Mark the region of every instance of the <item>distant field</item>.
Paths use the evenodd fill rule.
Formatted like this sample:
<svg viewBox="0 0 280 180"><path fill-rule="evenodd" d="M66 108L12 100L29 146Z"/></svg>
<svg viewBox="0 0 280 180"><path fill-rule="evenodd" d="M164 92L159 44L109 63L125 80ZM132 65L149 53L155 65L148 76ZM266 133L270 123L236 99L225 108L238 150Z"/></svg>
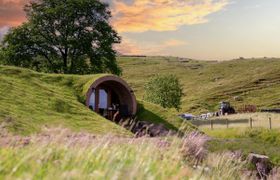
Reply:
<svg viewBox="0 0 280 180"><path fill-rule="evenodd" d="M255 105L259 108L280 107L280 59L253 59L237 60L218 62L213 61L209 62L205 61L196 61L170 57L146 57L142 58L130 57L119 57L118 61L123 70L123 78L128 81L135 91L137 95L138 99L142 99L144 92L144 85L154 74L174 74L178 76L183 87L184 93L182 108L181 112L187 112L197 114L212 111L217 111L220 101L225 100L230 101L235 108L238 109L244 105L249 104ZM239 101L234 100L234 96L239 96Z"/></svg>
<svg viewBox="0 0 280 180"><path fill-rule="evenodd" d="M211 120L201 120L191 121L192 123L202 129L209 128L211 128L211 122L212 120L213 127L214 129L225 128L247 128L251 126L250 123L250 119L252 119L252 127L255 128L270 128L270 123L269 118L271 118L271 125L272 129L280 129L280 114L268 113L248 113L246 114L238 114L212 118Z"/></svg>

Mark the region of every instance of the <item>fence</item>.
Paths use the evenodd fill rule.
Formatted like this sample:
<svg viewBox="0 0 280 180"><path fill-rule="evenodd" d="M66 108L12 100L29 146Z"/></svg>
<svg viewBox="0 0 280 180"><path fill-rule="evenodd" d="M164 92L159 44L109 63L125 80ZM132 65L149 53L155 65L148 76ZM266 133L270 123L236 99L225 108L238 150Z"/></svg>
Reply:
<svg viewBox="0 0 280 180"><path fill-rule="evenodd" d="M242 127L247 128L260 128L277 129L279 128L280 130L280 120L274 119L273 120L270 116L269 118L257 119L252 118L244 119L229 119L225 118L221 119L199 120L194 120L190 122L192 123L198 127L203 128L217 129L222 128L238 128Z"/></svg>

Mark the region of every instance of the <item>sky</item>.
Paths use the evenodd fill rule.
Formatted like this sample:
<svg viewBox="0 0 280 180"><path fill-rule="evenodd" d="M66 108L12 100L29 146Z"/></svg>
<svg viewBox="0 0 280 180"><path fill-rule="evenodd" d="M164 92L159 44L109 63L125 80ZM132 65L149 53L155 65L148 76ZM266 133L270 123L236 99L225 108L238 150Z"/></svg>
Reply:
<svg viewBox="0 0 280 180"><path fill-rule="evenodd" d="M122 54L131 55L149 55L174 56L205 60L226 60L241 57L280 57L280 0L101 0L110 4L110 8L113 16L110 22L114 28L122 38L122 43L114 47ZM24 4L28 3L30 0L0 0L0 40L10 27L14 27L19 25L25 21L25 14L22 9Z"/></svg>

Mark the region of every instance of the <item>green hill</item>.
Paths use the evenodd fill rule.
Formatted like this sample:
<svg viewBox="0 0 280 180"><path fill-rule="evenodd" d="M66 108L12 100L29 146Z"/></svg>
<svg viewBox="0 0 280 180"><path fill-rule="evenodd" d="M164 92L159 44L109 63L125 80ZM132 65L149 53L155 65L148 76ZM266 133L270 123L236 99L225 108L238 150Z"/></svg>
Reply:
<svg viewBox="0 0 280 180"><path fill-rule="evenodd" d="M188 112L196 114L211 111L217 111L218 106L220 101L225 100L230 101L237 109L246 104L250 104L255 105L259 108L270 107L280 107L280 59L241 59L221 62L213 61L198 61L169 57L145 57L141 58L131 57L119 57L118 59L119 63L123 69L123 78L128 81L135 91L138 98L142 100L144 91L143 88L148 79L155 74L174 74L178 76L183 87L185 95L182 102L182 112ZM239 102L233 99L238 95Z"/></svg>
<svg viewBox="0 0 280 180"><path fill-rule="evenodd" d="M29 134L40 130L44 126L52 127L57 126L67 127L73 130L83 130L94 133L99 134L109 133L122 135L130 135L131 133L119 126L107 120L91 111L84 105L85 99L85 94L89 86L94 80L103 75L88 75L84 76L72 75L63 75L39 73L30 70L14 67L4 66L0 66L0 123L11 131L21 134ZM171 128L176 129L180 126L181 122L173 111L166 110L158 106L143 102L141 102L140 109L138 115L140 120L145 120L155 122L162 123Z"/></svg>
<svg viewBox="0 0 280 180"><path fill-rule="evenodd" d="M123 78L133 87L139 100L139 110L137 117L141 120L163 123L169 128L176 129L181 125L182 121L176 117L177 112L174 110L168 110L152 104L141 101L144 93L143 87L149 78L156 74L161 74L172 73L178 76L183 87L185 96L183 97L182 112L188 112L197 114L202 112L215 111L218 107L218 103L223 100L229 100L237 109L245 104L251 104L255 105L259 108L270 107L279 107L280 103L280 59L254 59L236 60L220 62L195 61L176 58L160 57L132 58L134 57L121 57L117 59L123 70ZM87 131L101 134L109 132L119 134L130 134L129 132L92 112L84 106L85 93L89 84L93 82L99 75L88 75L84 76L72 75L60 75L40 73L25 69L6 66L0 66L0 121L12 131L25 134L40 130L42 126L65 126L74 130L78 130L82 129ZM239 100L233 100L237 95Z"/></svg>

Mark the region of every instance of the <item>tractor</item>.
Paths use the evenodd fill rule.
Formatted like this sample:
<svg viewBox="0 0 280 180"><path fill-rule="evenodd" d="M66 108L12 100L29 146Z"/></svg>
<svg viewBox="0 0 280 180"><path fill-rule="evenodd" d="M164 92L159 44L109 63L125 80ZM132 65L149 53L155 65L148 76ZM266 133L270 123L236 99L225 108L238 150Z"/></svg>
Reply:
<svg viewBox="0 0 280 180"><path fill-rule="evenodd" d="M235 114L236 113L235 109L231 106L229 102L224 102L224 101L220 103L220 110L219 108L220 112L219 114L223 116L223 115L230 114Z"/></svg>

